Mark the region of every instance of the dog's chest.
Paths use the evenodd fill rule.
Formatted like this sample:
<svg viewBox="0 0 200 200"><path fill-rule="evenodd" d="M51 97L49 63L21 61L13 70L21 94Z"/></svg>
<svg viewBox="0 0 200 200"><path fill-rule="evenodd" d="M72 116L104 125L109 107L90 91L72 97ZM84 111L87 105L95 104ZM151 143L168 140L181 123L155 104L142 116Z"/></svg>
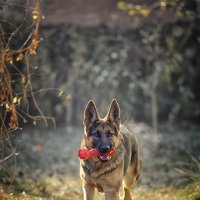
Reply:
<svg viewBox="0 0 200 200"><path fill-rule="evenodd" d="M90 181L91 181L94 186L95 184L95 186L99 192L104 192L103 187L107 181L104 176L103 174L102 176L98 178L94 178L90 177Z"/></svg>
<svg viewBox="0 0 200 200"><path fill-rule="evenodd" d="M123 177L123 168L121 168L120 166L118 167L112 171L102 175L98 177L93 177L92 174L87 174L85 173L81 174L81 177L85 180L83 181L87 182L87 183L95 186L99 192L103 192L107 189L105 188L119 188L121 184Z"/></svg>

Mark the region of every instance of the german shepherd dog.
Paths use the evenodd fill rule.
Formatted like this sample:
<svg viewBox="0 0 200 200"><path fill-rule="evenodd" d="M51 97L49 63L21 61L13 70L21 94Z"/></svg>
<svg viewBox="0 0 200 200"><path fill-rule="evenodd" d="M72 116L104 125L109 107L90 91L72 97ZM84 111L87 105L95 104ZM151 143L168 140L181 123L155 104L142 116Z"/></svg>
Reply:
<svg viewBox="0 0 200 200"><path fill-rule="evenodd" d="M97 188L99 192L105 192L105 200L119 200L119 193L120 187L123 182L124 192L124 200L132 200L130 191L132 187L135 183L139 176L141 169L141 161L139 155L138 149L138 145L135 138L134 139L133 133L124 126L120 125L120 109L118 104L116 100L113 100L111 104L108 112L105 118L101 119L98 114L94 101L89 101L85 109L84 114L84 120L83 122L85 131L81 147L91 149L96 149L101 153L101 156L95 157L91 157L87 160L80 160L80 176L82 180L82 184L84 195L84 200L93 200L95 188ZM109 154L102 155L111 151L114 149L115 151L114 155L110 156L106 156Z"/></svg>

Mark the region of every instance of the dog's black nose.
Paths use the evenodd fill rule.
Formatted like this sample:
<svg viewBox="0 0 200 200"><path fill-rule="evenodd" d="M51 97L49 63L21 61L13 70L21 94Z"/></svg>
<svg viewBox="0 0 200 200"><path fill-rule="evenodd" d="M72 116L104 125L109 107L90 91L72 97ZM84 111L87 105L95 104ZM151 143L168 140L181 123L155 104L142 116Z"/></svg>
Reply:
<svg viewBox="0 0 200 200"><path fill-rule="evenodd" d="M98 148L99 152L104 153L106 153L110 151L111 149L109 145L102 145Z"/></svg>

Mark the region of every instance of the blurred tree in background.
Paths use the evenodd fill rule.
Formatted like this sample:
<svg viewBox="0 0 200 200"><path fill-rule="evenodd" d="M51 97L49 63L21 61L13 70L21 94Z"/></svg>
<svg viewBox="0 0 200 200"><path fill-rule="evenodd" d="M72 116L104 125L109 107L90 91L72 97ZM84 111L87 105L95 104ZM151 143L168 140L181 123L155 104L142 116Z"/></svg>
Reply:
<svg viewBox="0 0 200 200"><path fill-rule="evenodd" d="M13 145L11 137L12 133L22 127L22 122L27 124L28 120L35 122L42 119L46 126L48 125L47 120L53 118L46 117L38 105L35 96L35 92L32 83L32 76L35 69L30 63L30 57L37 55L37 48L41 40L38 33L40 21L42 18L40 11L39 0L28 2L28 1L21 5L19 1L16 3L4 0L0 5L1 12L0 13L1 18L0 23L0 143L0 169L4 169L3 162L11 157L15 155L15 148ZM35 113L31 112L34 108Z"/></svg>
<svg viewBox="0 0 200 200"><path fill-rule="evenodd" d="M199 78L200 72L198 55L200 51L199 44L199 2L194 0L190 1L187 0L183 1L160 0L155 2L150 6L135 5L131 3L121 2L118 3L118 8L125 11L129 16L138 17L138 15L146 17L150 17L158 13L166 20L156 20L151 24L147 23L152 27L144 28L140 31L142 43L144 44L143 52L145 56L144 61L144 65L140 67L140 70L146 66L145 74L143 73L142 77L143 90L151 99L151 106L152 120L154 127L157 127L157 119L161 122L186 122L198 123L200 111L199 98Z"/></svg>

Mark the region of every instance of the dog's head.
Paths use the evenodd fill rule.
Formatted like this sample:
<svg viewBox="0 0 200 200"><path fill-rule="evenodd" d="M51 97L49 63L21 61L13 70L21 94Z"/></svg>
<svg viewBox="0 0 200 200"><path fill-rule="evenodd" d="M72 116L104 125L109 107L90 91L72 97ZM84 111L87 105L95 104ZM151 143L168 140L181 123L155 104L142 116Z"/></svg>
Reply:
<svg viewBox="0 0 200 200"><path fill-rule="evenodd" d="M104 153L110 152L113 149L117 147L120 141L120 135L119 131L120 127L120 111L119 106L116 100L113 100L111 104L108 112L105 118L101 119L98 114L95 104L93 101L89 101L85 109L84 114L84 120L83 122L85 131L84 142L86 147L90 149L92 148L96 148L99 152ZM109 160L111 158L108 156L99 156L100 161L105 162Z"/></svg>

